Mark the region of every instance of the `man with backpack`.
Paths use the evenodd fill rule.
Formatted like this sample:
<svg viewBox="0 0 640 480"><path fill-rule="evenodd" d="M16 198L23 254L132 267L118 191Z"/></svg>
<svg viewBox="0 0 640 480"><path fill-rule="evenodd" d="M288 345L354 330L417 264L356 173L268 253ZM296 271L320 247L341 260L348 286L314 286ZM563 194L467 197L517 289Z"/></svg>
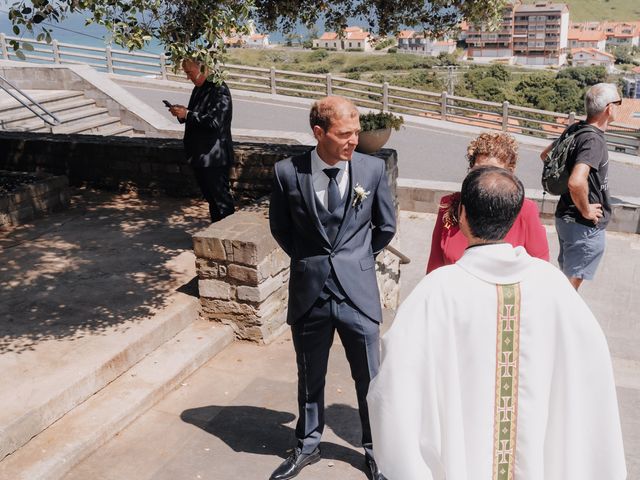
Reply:
<svg viewBox="0 0 640 480"><path fill-rule="evenodd" d="M611 209L608 185L608 155L607 144L604 133L615 118L616 108L623 102L614 84L600 83L590 87L585 96L586 121L581 121L568 127L561 137L543 151L541 156L547 167L543 173L543 184L546 190L560 195L555 214L557 231L560 247L558 261L560 267L577 291L584 279L591 280L603 255L605 246L605 230L611 216ZM549 166L553 166L557 171L557 183L549 189L546 176ZM566 182L566 187L562 188L558 183Z"/></svg>

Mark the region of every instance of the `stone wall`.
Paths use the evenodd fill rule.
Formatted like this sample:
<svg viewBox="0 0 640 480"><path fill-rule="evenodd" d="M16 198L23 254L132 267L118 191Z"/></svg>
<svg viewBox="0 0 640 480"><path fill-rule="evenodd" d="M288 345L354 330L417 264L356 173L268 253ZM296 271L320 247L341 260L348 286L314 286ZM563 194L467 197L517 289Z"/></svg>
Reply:
<svg viewBox="0 0 640 480"><path fill-rule="evenodd" d="M41 172L68 176L71 186L83 186L119 190L136 190L173 196L201 196L189 165L185 161L181 140L169 139L111 137L83 135L50 135L22 132L0 132L0 169L16 171ZM232 187L241 205L270 193L271 168L277 160L306 151L311 147L301 145L267 144L244 142L234 144L236 164L231 173Z"/></svg>
<svg viewBox="0 0 640 480"><path fill-rule="evenodd" d="M200 232L193 237L199 283L199 291L203 316L232 326L239 338L267 343L278 336L286 326L287 285L289 276L289 259L271 236L268 223L268 201L264 200L253 206L243 209Z"/></svg>
<svg viewBox="0 0 640 480"><path fill-rule="evenodd" d="M407 179L399 179L398 184L398 197L399 205L402 210L437 214L441 197L460 190L460 183ZM640 233L640 198L614 197L612 199L612 217L606 231L613 231L629 233ZM526 197L534 201L537 205L542 223L549 225L555 225L555 211L559 196L543 195L542 190L526 189Z"/></svg>
<svg viewBox="0 0 640 480"><path fill-rule="evenodd" d="M236 143L234 147L236 162L231 172L232 185L236 199L242 208L233 215L197 234L194 238L203 313L207 318L220 320L235 327L238 337L267 342L276 337L284 326L289 260L272 238L269 230L265 200L258 200L270 194L273 165L278 160L307 151L311 147L299 145L248 143ZM48 135L21 133L0 133L0 169L38 171L67 175L72 186L86 185L110 189L133 189L176 196L201 196L189 167L184 160L182 142L178 140L139 138L100 137L80 135ZM398 300L399 284L399 261L394 255L384 252L378 256L377 270L382 302L385 308L395 308ZM384 149L376 154L386 162L389 186L395 200L398 170L396 151Z"/></svg>
<svg viewBox="0 0 640 480"><path fill-rule="evenodd" d="M277 244L271 235L268 220L268 197L261 200L212 225L194 236L194 249L197 259L197 267L202 314L207 318L231 325L239 338L266 343L276 339L285 328L290 259ZM376 263L377 278L383 307L395 309L398 303L400 274L398 257L385 250L378 257ZM384 150L377 154L386 161L390 187L395 198L397 174L397 162L396 151ZM397 245L397 235L393 243Z"/></svg>
<svg viewBox="0 0 640 480"><path fill-rule="evenodd" d="M14 172L0 171L0 185L13 181L18 182L18 187L1 195L3 189L0 189L0 227L20 224L40 214L67 208L70 201L68 185L68 179L64 176L59 176L18 174Z"/></svg>

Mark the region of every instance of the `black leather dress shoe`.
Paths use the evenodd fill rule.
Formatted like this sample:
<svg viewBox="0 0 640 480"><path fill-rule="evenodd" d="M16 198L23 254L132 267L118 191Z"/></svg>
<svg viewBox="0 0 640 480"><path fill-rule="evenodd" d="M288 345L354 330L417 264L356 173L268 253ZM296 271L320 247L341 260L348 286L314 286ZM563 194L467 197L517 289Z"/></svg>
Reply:
<svg viewBox="0 0 640 480"><path fill-rule="evenodd" d="M321 457L319 447L309 454L303 454L299 448L296 448L292 454L272 473L270 480L285 480L293 478L298 475L305 466L318 462Z"/></svg>
<svg viewBox="0 0 640 480"><path fill-rule="evenodd" d="M374 458L368 455L365 455L366 462L369 469L371 473L371 479L374 480L386 480L386 479L380 471L376 463Z"/></svg>

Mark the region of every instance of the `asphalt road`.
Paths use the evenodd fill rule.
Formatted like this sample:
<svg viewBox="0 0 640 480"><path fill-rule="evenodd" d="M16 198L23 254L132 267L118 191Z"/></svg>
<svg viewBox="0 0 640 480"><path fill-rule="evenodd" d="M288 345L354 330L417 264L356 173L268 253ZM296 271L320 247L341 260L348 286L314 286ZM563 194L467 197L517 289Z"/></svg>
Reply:
<svg viewBox="0 0 640 480"><path fill-rule="evenodd" d="M423 126L409 124L404 126L399 132L394 132L386 146L398 150L399 166L399 176L403 178L458 182L463 179L467 171L466 148L475 135L454 130L439 130ZM308 122L308 106L294 102L282 102L278 100L245 97L237 95L233 98L234 110L232 127L243 129L262 129L306 133L310 133ZM611 161L609 185L613 196L640 197L640 167ZM520 157L516 172L527 188L540 189L541 163L539 159L540 148L521 144L519 150ZM167 117L171 118L161 100L166 99L173 103L188 104L189 93L185 92L125 86L128 91Z"/></svg>

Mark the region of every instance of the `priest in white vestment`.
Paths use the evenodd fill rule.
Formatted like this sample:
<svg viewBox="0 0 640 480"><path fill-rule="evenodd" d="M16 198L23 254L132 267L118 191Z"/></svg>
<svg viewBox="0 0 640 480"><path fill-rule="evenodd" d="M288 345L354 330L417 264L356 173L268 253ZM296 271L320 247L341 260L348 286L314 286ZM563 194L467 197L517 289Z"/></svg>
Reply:
<svg viewBox="0 0 640 480"><path fill-rule="evenodd" d="M460 224L471 245L456 264L439 268L424 278L401 306L391 327L382 340L382 364L370 386L368 398L375 456L382 474L389 480L625 480L626 468L612 366L606 340L595 317L561 272L545 261L530 257L523 248L499 242L512 225L524 198L523 185L510 173L494 166L471 171L462 186Z"/></svg>

